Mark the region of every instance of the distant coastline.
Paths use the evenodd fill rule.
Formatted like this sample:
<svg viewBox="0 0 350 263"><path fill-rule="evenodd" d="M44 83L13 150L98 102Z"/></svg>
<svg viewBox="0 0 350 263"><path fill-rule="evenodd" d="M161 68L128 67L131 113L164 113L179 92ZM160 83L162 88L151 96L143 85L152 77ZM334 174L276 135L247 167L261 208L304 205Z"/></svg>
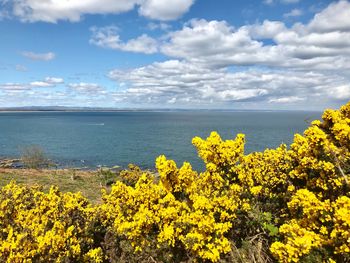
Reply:
<svg viewBox="0 0 350 263"><path fill-rule="evenodd" d="M80 107L48 107L42 106L44 107L6 107L0 108L0 112L122 112L129 111L127 112L134 111L154 111L153 109L149 110L150 109L125 109L105 108L100 108Z"/></svg>
<svg viewBox="0 0 350 263"><path fill-rule="evenodd" d="M185 112L189 111L193 112L202 111L227 112L323 112L320 110L301 110L297 109L289 110L264 109L210 109L206 108L198 109L188 109L176 108L172 109L166 108L155 108L151 109L147 108L110 108L88 107L76 107L54 106L56 107L48 106L31 106L27 107L4 107L0 108L0 113L17 113L26 112L30 113L41 112L99 112Z"/></svg>

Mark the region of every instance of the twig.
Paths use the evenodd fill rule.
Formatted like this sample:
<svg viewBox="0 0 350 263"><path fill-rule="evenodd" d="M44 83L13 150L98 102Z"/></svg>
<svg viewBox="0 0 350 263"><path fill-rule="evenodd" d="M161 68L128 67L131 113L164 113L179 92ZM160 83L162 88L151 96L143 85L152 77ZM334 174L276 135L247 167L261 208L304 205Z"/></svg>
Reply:
<svg viewBox="0 0 350 263"><path fill-rule="evenodd" d="M333 156L335 160L336 165L337 167L344 179L346 184L349 185L349 181L348 181L347 177L344 172L340 165L340 161L337 157L334 151L332 151L328 146L328 149Z"/></svg>
<svg viewBox="0 0 350 263"><path fill-rule="evenodd" d="M153 262L156 263L157 263L157 262L151 255L149 259Z"/></svg>

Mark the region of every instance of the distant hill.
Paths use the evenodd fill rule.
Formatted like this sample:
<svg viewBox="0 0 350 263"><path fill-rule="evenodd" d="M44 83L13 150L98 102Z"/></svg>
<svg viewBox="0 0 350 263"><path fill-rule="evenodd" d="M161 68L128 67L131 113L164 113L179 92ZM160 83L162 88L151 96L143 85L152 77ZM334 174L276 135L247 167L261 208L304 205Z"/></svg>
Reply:
<svg viewBox="0 0 350 263"><path fill-rule="evenodd" d="M2 107L1 106L0 111L123 111L123 109L109 108L103 108L83 107L75 107L55 106L27 106L25 107Z"/></svg>
<svg viewBox="0 0 350 263"><path fill-rule="evenodd" d="M92 107L77 107L55 106L27 106L23 107L0 107L0 112L29 112L33 111L46 112L119 112L142 111L153 112L160 111L165 112L188 111L213 111L236 112L266 112L264 111L271 112L269 111L277 112L300 111L305 111L303 110L281 110L273 109L275 110L263 109L217 109L213 108L209 109L203 108L192 109L170 108L172 109L166 108L126 108ZM318 110L313 112L319 112ZM312 110L309 111L312 112Z"/></svg>
<svg viewBox="0 0 350 263"><path fill-rule="evenodd" d="M65 112L78 111L76 112L85 111L90 111L95 112L102 111L100 112L107 111L113 111L117 112L124 111L155 111L155 109L135 109L131 108L125 109L110 108L92 107L75 107L55 106L28 106L24 107L0 107L0 112L11 111L25 112L28 111L58 111ZM161 110L167 111L167 109L163 109Z"/></svg>

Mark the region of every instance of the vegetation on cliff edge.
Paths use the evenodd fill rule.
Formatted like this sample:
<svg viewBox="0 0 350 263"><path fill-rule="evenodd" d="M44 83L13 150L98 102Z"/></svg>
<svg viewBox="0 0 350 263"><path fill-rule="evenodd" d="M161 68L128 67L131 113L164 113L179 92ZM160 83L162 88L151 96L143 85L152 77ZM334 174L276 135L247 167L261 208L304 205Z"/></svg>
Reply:
<svg viewBox="0 0 350 263"><path fill-rule="evenodd" d="M277 148L244 155L244 135L238 134L235 139L223 141L215 131L206 139L194 138L193 143L207 168L202 172L194 171L189 163L185 163L180 167L173 161L161 156L156 159L157 174L134 167L120 174L121 179L111 186L109 191L102 191L102 201L95 206L79 193L61 193L57 187L53 187L45 194L40 188L23 186L12 182L0 190L0 260L4 262L197 262L272 262L350 262L350 254L350 107L350 103L337 110L325 110L321 121L314 121L303 135L296 134L290 147L283 145Z"/></svg>

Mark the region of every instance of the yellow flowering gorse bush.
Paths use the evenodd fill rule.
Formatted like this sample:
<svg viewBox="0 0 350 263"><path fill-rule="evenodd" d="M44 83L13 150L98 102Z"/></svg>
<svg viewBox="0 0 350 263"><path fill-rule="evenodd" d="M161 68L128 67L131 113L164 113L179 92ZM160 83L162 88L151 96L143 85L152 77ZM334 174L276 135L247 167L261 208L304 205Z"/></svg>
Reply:
<svg viewBox="0 0 350 263"><path fill-rule="evenodd" d="M92 252L94 241L89 233L90 219L94 217L94 209L89 205L87 200L79 193L75 194L69 193L62 194L53 186L47 194L36 189L17 185L12 182L0 190L0 262L50 262L81 261L88 258L95 253Z"/></svg>

